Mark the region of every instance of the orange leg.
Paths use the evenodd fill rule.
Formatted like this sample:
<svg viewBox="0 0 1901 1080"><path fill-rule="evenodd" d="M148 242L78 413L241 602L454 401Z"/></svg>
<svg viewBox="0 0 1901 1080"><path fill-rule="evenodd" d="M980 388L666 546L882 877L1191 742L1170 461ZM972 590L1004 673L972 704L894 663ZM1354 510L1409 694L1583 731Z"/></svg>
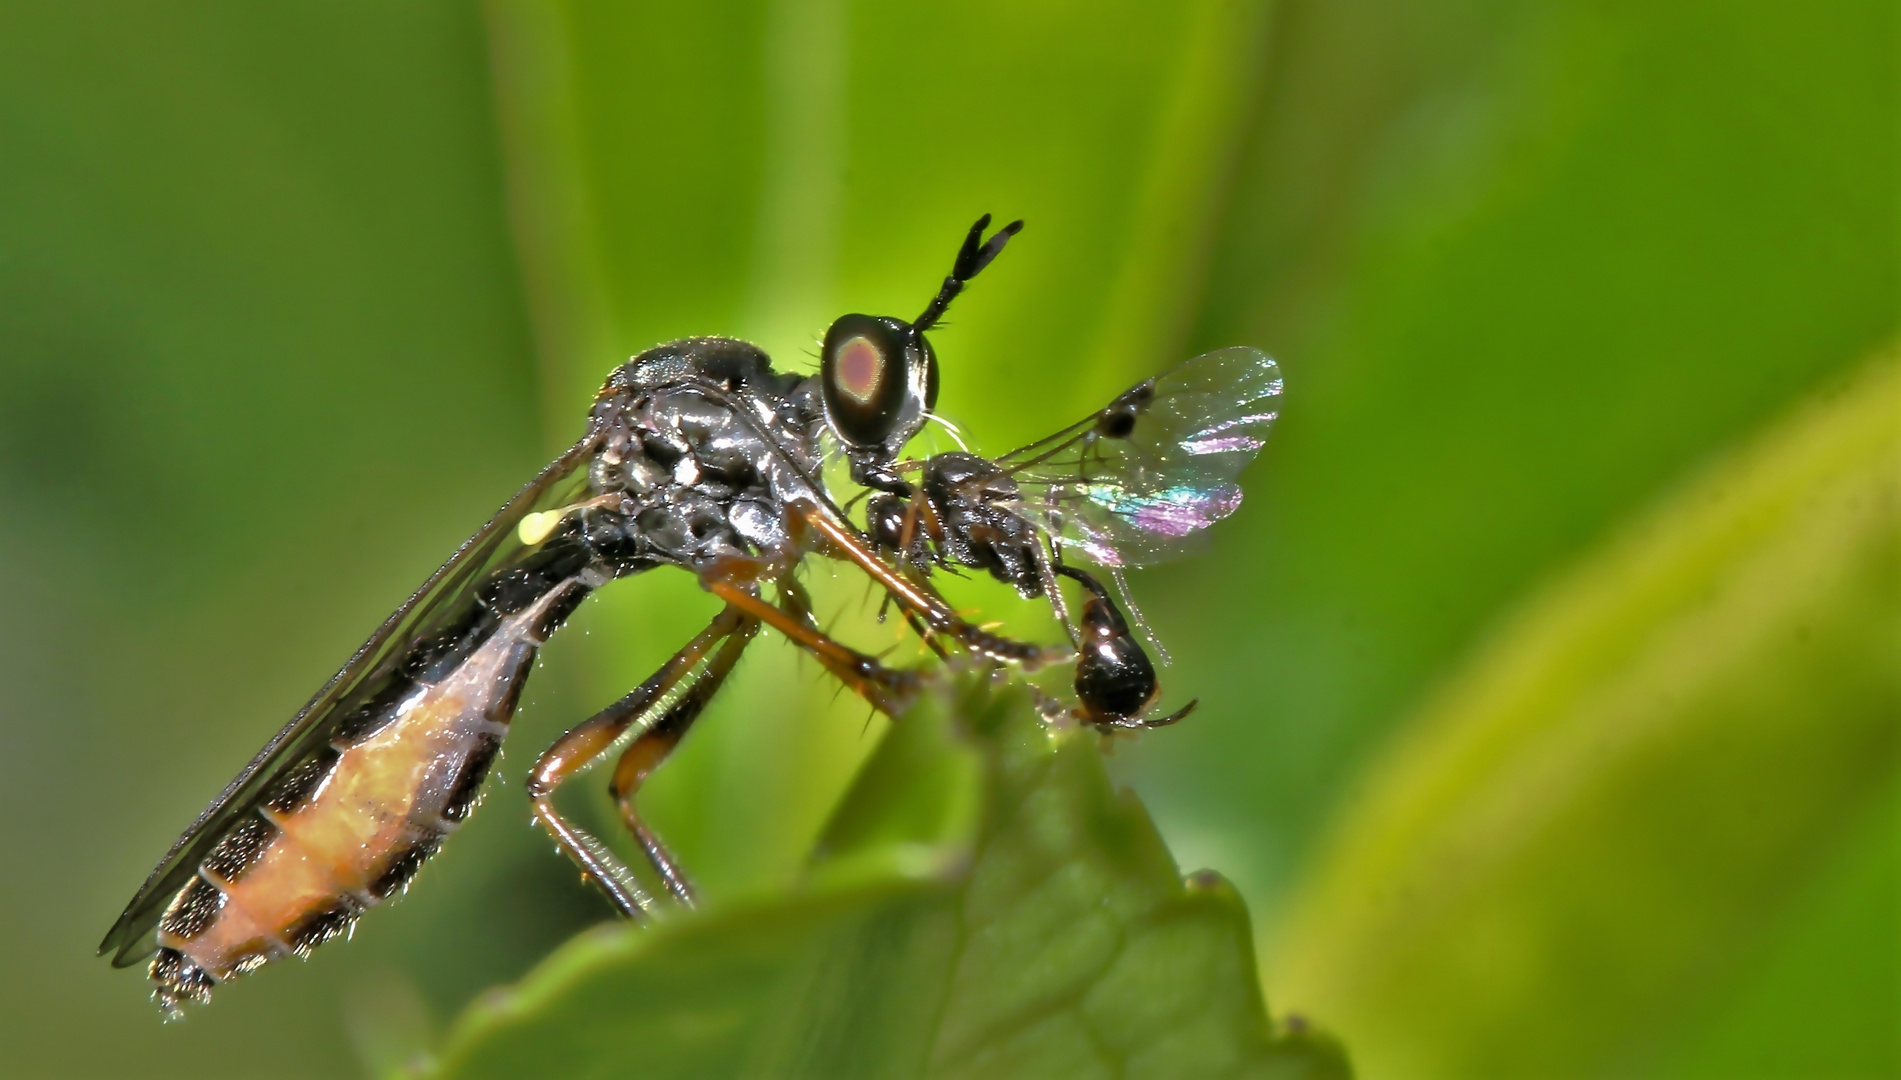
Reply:
<svg viewBox="0 0 1901 1080"><path fill-rule="evenodd" d="M836 677L888 715L896 715L909 705L919 686L919 677L915 672L885 667L875 660L832 639L813 624L808 613L802 610L795 614L769 603L731 578L713 572L703 580L704 587L732 607L778 630L817 659Z"/></svg>
<svg viewBox="0 0 1901 1080"><path fill-rule="evenodd" d="M568 731L544 752L530 772L526 786L536 820L552 835L558 847L579 865L585 874L597 882L626 917L638 917L657 902L639 885L630 871L597 839L564 819L551 801L554 790L613 746L629 729L696 668L720 642L738 638L741 649L757 628L757 621L729 605L707 627L640 686L593 717ZM656 867L664 878L678 870L667 857L664 865L656 859ZM737 651L725 665L728 670L737 658ZM647 848L650 859L656 851L660 848Z"/></svg>
<svg viewBox="0 0 1901 1080"><path fill-rule="evenodd" d="M889 715L899 712L914 698L920 680L915 672L890 669L823 634L815 625L805 592L785 573L776 578L781 604L770 604L757 594L755 581L773 567L753 560L725 560L704 573L704 587L727 603L715 620L636 690L562 736L545 752L530 772L527 787L536 819L555 839L558 846L604 889L622 913L635 918L658 903L602 842L562 817L551 801L556 788L605 753L670 693L685 683L685 690L651 727L638 733L619 758L609 789L626 823L670 893L685 904L694 903L691 882L660 839L641 818L634 800L647 777L666 759L721 686L762 622L773 626L810 653L843 682Z"/></svg>
<svg viewBox="0 0 1901 1080"><path fill-rule="evenodd" d="M640 816L634 799L648 775L668 757L721 686L758 629L758 622L749 619L731 634L678 700L650 727L636 736L619 758L609 787L624 821L671 894L684 905L691 906L696 902L690 880L659 838Z"/></svg>
<svg viewBox="0 0 1901 1080"><path fill-rule="evenodd" d="M671 753L725 681L762 621L774 626L813 655L844 682L888 714L900 711L913 698L919 681L915 673L889 669L835 641L817 628L806 592L787 571L775 578L779 604L769 604L753 591L759 574L769 569L768 564L731 562L709 568L704 585L746 621L736 628L664 715L630 743L618 762L609 788L626 823L671 893L685 905L695 903L691 882L662 842L639 815L635 798L647 778Z"/></svg>
<svg viewBox="0 0 1901 1080"><path fill-rule="evenodd" d="M922 619L931 630L954 639L971 651L993 659L1017 663L1031 669L1046 663L1067 659L1074 651L1066 648L1051 649L1020 643L995 635L963 620L938 593L927 584L907 577L882 560L855 532L812 503L798 502L791 508L795 527L806 527L823 537L829 553L854 563L896 599L899 604Z"/></svg>

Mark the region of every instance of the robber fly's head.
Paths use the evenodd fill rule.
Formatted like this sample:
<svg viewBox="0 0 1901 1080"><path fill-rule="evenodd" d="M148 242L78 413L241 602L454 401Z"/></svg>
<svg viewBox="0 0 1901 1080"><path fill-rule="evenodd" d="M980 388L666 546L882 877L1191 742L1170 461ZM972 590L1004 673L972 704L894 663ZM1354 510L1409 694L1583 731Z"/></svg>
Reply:
<svg viewBox="0 0 1901 1080"><path fill-rule="evenodd" d="M826 333L821 360L821 384L827 422L852 461L854 480L866 484L888 476L887 466L922 425L937 396L939 381L936 356L925 334L938 320L966 283L991 262L1024 223L1016 220L985 241L983 234L991 219L986 213L969 231L949 276L922 315L913 321L855 313L839 317Z"/></svg>
<svg viewBox="0 0 1901 1080"><path fill-rule="evenodd" d="M934 405L938 388L938 369L934 351L918 325L892 317L851 313L840 317L829 327L823 346L821 368L826 417L834 433L849 451L891 456L921 428L925 413Z"/></svg>

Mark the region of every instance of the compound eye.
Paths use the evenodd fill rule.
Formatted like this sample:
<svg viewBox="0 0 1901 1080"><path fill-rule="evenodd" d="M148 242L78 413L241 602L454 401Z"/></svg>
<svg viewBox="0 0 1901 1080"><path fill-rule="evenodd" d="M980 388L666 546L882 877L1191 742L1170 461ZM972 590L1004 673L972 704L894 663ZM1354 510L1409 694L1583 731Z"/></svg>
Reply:
<svg viewBox="0 0 1901 1080"><path fill-rule="evenodd" d="M917 336L906 323L890 318L848 313L835 321L826 334L821 363L823 397L828 417L837 434L848 443L861 447L882 446L900 423L913 390L910 354L918 350L912 343Z"/></svg>

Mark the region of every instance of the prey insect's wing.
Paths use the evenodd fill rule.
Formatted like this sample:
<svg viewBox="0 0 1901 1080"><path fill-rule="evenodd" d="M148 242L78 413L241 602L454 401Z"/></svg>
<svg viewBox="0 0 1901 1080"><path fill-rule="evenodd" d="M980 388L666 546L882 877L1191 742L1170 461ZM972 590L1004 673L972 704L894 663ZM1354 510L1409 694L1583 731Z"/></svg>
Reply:
<svg viewBox="0 0 1901 1080"><path fill-rule="evenodd" d="M1019 499L1009 507L1027 521L1107 567L1150 565L1192 551L1207 526L1231 514L1242 502L1238 475L1258 452L1277 415L1283 383L1277 362L1259 350L1238 346L1201 355L1132 388L1096 414L997 460L1019 487Z"/></svg>
<svg viewBox="0 0 1901 1080"><path fill-rule="evenodd" d="M252 812L273 782L294 765L329 742L342 722L374 695L413 647L466 620L477 602L477 588L492 575L533 552L542 541L525 542L520 525L527 515L567 506L586 496L588 463L598 446L598 431L592 431L542 471L477 532L397 610L238 775L171 847L102 941L99 954L114 953L114 966L128 966L156 949L154 930L171 898L196 872L199 864L235 819Z"/></svg>

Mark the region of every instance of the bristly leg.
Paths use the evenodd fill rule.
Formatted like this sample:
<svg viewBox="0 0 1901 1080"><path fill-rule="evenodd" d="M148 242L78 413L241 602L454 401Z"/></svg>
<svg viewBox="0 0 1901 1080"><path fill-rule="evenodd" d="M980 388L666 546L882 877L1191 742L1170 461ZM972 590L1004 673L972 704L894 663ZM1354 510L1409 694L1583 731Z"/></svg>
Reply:
<svg viewBox="0 0 1901 1080"><path fill-rule="evenodd" d="M633 740L619 758L609 788L624 821L668 891L683 905L692 907L697 900L689 877L656 833L640 817L635 799L645 779L671 754L718 691L757 632L758 623L749 619L731 634L662 717Z"/></svg>
<svg viewBox="0 0 1901 1080"><path fill-rule="evenodd" d="M902 608L915 614L933 631L958 642L964 648L986 658L1017 664L1028 670L1074 656L1074 651L1066 646L1055 648L1032 645L1001 637L962 619L934 589L895 570L878 556L854 530L838 522L817 505L798 500L789 509L795 530L808 530L823 539L820 550L854 564L880 585Z"/></svg>
<svg viewBox="0 0 1901 1080"><path fill-rule="evenodd" d="M767 602L748 588L714 572L703 575L703 586L731 606L778 630L799 647L811 655L844 684L883 711L894 716L907 708L919 688L920 680L916 672L884 667L873 658L840 643L825 634L813 624L808 610L794 614Z"/></svg>
<svg viewBox="0 0 1901 1080"><path fill-rule="evenodd" d="M567 821L556 809L551 798L556 788L600 757L698 667L715 647L737 635L743 643L734 650L728 667L756 629L756 622L730 604L700 633L635 690L557 739L542 755L530 772L526 787L536 819L588 878L597 883L626 918L640 918L657 903L637 882L631 872L600 841ZM675 868L668 857L665 865L655 863L664 878Z"/></svg>

